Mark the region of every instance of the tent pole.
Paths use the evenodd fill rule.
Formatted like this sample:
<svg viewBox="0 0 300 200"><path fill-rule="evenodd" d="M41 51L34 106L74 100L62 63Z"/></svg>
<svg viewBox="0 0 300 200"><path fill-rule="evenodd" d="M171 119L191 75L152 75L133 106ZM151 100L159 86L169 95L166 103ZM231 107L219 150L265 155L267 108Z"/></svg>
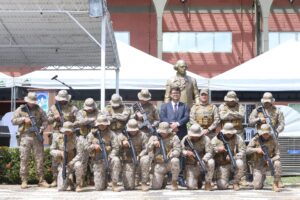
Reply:
<svg viewBox="0 0 300 200"><path fill-rule="evenodd" d="M106 59L105 61L106 55L106 22L107 18L105 12L102 18L101 27L101 47L102 45L101 52L101 88L100 101L101 99L100 106L101 110L103 111L105 107L105 73Z"/></svg>
<svg viewBox="0 0 300 200"><path fill-rule="evenodd" d="M119 73L120 69L118 67L116 70L116 94L119 94Z"/></svg>

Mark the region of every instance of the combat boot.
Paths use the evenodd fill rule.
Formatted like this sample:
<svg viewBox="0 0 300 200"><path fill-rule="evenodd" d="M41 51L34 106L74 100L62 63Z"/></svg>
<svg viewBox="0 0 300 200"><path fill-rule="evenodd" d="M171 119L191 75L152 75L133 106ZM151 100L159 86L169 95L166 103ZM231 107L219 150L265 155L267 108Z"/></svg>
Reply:
<svg viewBox="0 0 300 200"><path fill-rule="evenodd" d="M282 181L280 180L278 183L278 187L280 188L284 188L284 185Z"/></svg>
<svg viewBox="0 0 300 200"><path fill-rule="evenodd" d="M51 182L50 187L57 187L57 182L55 178L52 183Z"/></svg>
<svg viewBox="0 0 300 200"><path fill-rule="evenodd" d="M38 184L39 187L43 187L48 188L51 186L43 179L40 179L39 183Z"/></svg>
<svg viewBox="0 0 300 200"><path fill-rule="evenodd" d="M118 183L112 183L112 191L116 192L120 192L121 190L121 188L116 184Z"/></svg>
<svg viewBox="0 0 300 200"><path fill-rule="evenodd" d="M22 181L21 188L22 189L30 188L29 187L27 183L27 181Z"/></svg>
<svg viewBox="0 0 300 200"><path fill-rule="evenodd" d="M239 184L233 184L233 188L236 192L237 191L240 189Z"/></svg>
<svg viewBox="0 0 300 200"><path fill-rule="evenodd" d="M212 191L212 189L211 182L206 182L205 185L205 190L208 191Z"/></svg>
<svg viewBox="0 0 300 200"><path fill-rule="evenodd" d="M77 187L76 185L76 190L74 191L78 192L82 192L82 188L79 184Z"/></svg>
<svg viewBox="0 0 300 200"><path fill-rule="evenodd" d="M141 190L144 191L149 191L149 188L146 183L141 183Z"/></svg>
<svg viewBox="0 0 300 200"><path fill-rule="evenodd" d="M277 181L275 182L273 182L273 186L272 187L273 191L278 192L280 192L281 191L278 185L279 185L279 182Z"/></svg>
<svg viewBox="0 0 300 200"><path fill-rule="evenodd" d="M173 191L178 190L178 186L177 181L172 181L171 185L173 186L171 188Z"/></svg>

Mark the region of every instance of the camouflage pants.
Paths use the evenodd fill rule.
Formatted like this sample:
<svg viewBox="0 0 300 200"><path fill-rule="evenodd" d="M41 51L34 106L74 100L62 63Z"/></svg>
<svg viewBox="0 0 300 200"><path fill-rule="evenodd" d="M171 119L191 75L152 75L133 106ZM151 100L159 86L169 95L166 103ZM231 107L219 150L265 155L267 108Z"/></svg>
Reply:
<svg viewBox="0 0 300 200"><path fill-rule="evenodd" d="M269 167L265 166L261 167L255 167L253 170L253 183L254 189L262 189L264 185L265 177L266 179L266 174L269 169ZM280 181L281 175L281 162L278 160L277 160L272 164L274 165L274 169L275 173L274 174L274 182L276 182Z"/></svg>
<svg viewBox="0 0 300 200"><path fill-rule="evenodd" d="M198 189L198 181L203 182L201 174L200 167L199 165L186 165L185 174L186 172L186 182L187 188L193 190ZM209 159L207 163L205 163L205 168L206 166L207 173L205 176L205 181L208 182L212 182L213 175L214 173L215 163L213 159Z"/></svg>
<svg viewBox="0 0 300 200"><path fill-rule="evenodd" d="M34 156L34 158L36 162L37 175L39 179L40 180L44 179L44 175L43 168L44 168L43 163L44 153L43 148L43 144L40 142L38 140L34 133L31 133L27 134L21 134L20 141L20 172L21 180L23 181L27 181L28 175L28 171L29 171L28 167L29 161L29 157L32 149Z"/></svg>
<svg viewBox="0 0 300 200"><path fill-rule="evenodd" d="M152 182L152 188L155 189L161 189L162 187L164 178L168 171L171 171L172 175L172 181L177 181L180 170L180 165L179 158L172 158L172 159L167 162L169 163L155 163L154 170L154 172Z"/></svg>
<svg viewBox="0 0 300 200"><path fill-rule="evenodd" d="M218 189L222 190L227 189L229 185L229 181L231 170L231 164L226 164L228 165L223 165L217 166L216 170L217 176L217 185ZM244 163L242 159L236 159L236 162L237 168L234 173L234 177L233 184L239 184L240 180L244 173Z"/></svg>
<svg viewBox="0 0 300 200"><path fill-rule="evenodd" d="M127 190L131 190L135 189L135 182L136 174L139 169L141 170L141 181L146 184L149 178L149 173L150 163L149 156L144 156L140 158L140 161L139 166L136 167L133 163L123 163L123 170L122 168L123 175L122 179L123 179L124 188Z"/></svg>
<svg viewBox="0 0 300 200"><path fill-rule="evenodd" d="M55 157L52 157L51 163L51 167L53 176L53 180L56 180L58 175L58 168L60 163L60 159L56 159ZM58 135L59 134L58 130L54 132L53 131L51 138L53 144L55 140L55 139Z"/></svg>
<svg viewBox="0 0 300 200"><path fill-rule="evenodd" d="M67 168L66 175L66 180L63 180L62 173L63 169L63 165L61 164L59 164L58 168L57 185L58 191L66 191L69 186L74 190L75 189L74 182L74 178L73 176L74 170L72 170L69 168Z"/></svg>

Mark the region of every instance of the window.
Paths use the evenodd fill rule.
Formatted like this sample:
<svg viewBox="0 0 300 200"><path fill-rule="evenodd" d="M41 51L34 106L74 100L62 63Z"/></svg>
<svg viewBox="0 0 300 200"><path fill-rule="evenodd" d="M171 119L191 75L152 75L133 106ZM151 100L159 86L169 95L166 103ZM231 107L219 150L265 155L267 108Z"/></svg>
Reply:
<svg viewBox="0 0 300 200"><path fill-rule="evenodd" d="M115 31L114 33L116 40L118 40L126 44L130 45L130 32L123 31L121 32Z"/></svg>
<svg viewBox="0 0 300 200"><path fill-rule="evenodd" d="M296 40L300 41L300 32L270 32L269 35L269 49L271 49L289 40Z"/></svg>
<svg viewBox="0 0 300 200"><path fill-rule="evenodd" d="M204 53L219 52L232 53L232 32L164 32L163 35L163 52L200 52Z"/></svg>

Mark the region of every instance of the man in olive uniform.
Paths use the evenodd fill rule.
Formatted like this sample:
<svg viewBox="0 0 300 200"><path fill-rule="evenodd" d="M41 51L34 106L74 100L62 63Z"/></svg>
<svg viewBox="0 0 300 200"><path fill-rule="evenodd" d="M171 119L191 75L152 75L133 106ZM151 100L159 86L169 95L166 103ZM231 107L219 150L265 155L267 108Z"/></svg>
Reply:
<svg viewBox="0 0 300 200"><path fill-rule="evenodd" d="M63 124L63 122L69 121L73 123L75 121L77 112L78 111L77 107L73 105L70 103L71 97L66 90L60 90L56 96L55 97L56 103L50 107L48 114L48 123L52 125L53 130L51 138L52 140L52 144L55 139L56 136L60 135L59 131ZM58 170L59 160L52 158L52 166L53 182L51 183L51 187L56 187L57 185L57 180ZM62 112L63 118L63 120L60 115L60 111Z"/></svg>
<svg viewBox="0 0 300 200"><path fill-rule="evenodd" d="M139 167L140 168L141 174L141 183L142 183L141 187L142 191L148 191L149 189L147 185L147 182L149 178L149 171L150 165L149 158L147 154L146 147L148 140L148 138L145 133L144 133L139 130L137 121L134 119L130 119L126 126L127 136L124 132L117 137L120 143L120 155L122 163L123 169L122 168L123 176L123 182L125 190L131 190L135 189L135 183L136 173ZM134 149L136 154L136 161L139 163L134 163L130 148L129 140L131 140Z"/></svg>
<svg viewBox="0 0 300 200"><path fill-rule="evenodd" d="M201 127L197 124L193 124L188 131L188 135L183 138L181 142L182 148L183 148L182 152L186 159L186 165L185 169L186 177L186 184L188 189L194 190L198 189L198 186L202 186L202 178L201 174L206 170L207 172L205 175L205 190L211 191L212 189L211 183L212 181L215 165L214 161L212 158L212 148L209 137L205 135ZM197 162L195 154L193 152L192 148L194 148L198 153L203 162L205 169L201 168L198 162ZM193 146L192 147L188 144L187 139L191 142Z"/></svg>
<svg viewBox="0 0 300 200"><path fill-rule="evenodd" d="M226 123L221 131L224 135L225 140L228 142L232 153L235 160L237 169L234 169L233 190L239 190L239 183L241 178L244 174L244 162L245 152L246 148L243 140L240 135L236 135L237 131L232 123ZM227 189L229 184L229 179L232 167L232 164L229 156L226 150L223 142L216 135L211 142L213 149L215 163L216 167L217 179L217 187L222 190Z"/></svg>
<svg viewBox="0 0 300 200"><path fill-rule="evenodd" d="M88 145L89 143L88 150L90 155L92 159L94 178L95 187L97 191L105 190L108 184L108 180L107 173L111 173L112 183L112 189L115 193L121 191L121 188L117 186L117 184L121 168L121 163L119 157L119 146L117 136L109 128L110 122L107 117L108 116L103 115L99 115L95 123L97 129L93 129L88 135ZM106 152L108 157L108 170L106 167L105 162L100 144L99 137L101 137L104 143Z"/></svg>
<svg viewBox="0 0 300 200"><path fill-rule="evenodd" d="M157 108L151 102L150 104L151 97L151 93L147 90L149 89L142 89L138 94L138 96L139 102L138 102L144 111L151 125L154 127L158 126L159 122L159 114ZM142 114L139 110L135 110L134 107L131 113L132 113L131 119L132 118L133 118L137 120L139 126L144 133L146 133L146 135L149 139L151 136L151 134L149 130L146 126L141 127L143 123L143 112Z"/></svg>
<svg viewBox="0 0 300 200"><path fill-rule="evenodd" d="M204 135L206 135L211 139L216 135L215 130L217 127L220 121L218 110L218 109L215 105L211 104L208 103L209 99L209 94L208 89L201 89L200 94L200 103L197 103L192 106L190 113L190 123L193 124L199 124L201 127Z"/></svg>
<svg viewBox="0 0 300 200"><path fill-rule="evenodd" d="M190 108L192 107L194 98L196 103L199 103L199 93L197 84L196 79L191 77L186 74L187 67L188 67L185 61L183 60L178 60L176 64L175 63L174 68L177 72L175 76L170 78L167 82L166 86L165 97L164 99L165 103L170 102L171 100L170 92L172 87L179 87L181 92L181 96L180 101L187 104Z"/></svg>
<svg viewBox="0 0 300 200"><path fill-rule="evenodd" d="M67 121L63 123L63 127L60 128L60 132L58 133L54 139L50 148L50 153L59 163L58 170L57 183L58 191L66 191L69 186L71 187L71 190L75 190L74 182L73 177L73 171L75 171L68 166L68 165L76 155L76 137L74 133L73 123L69 121ZM63 173L64 153L65 146L64 141L64 140L65 134L67 138L66 150L67 154L66 171L66 176L64 181Z"/></svg>
<svg viewBox="0 0 300 200"><path fill-rule="evenodd" d="M43 187L49 187L48 183L44 179L44 168L43 163L44 154L43 137L42 133L39 137L35 134L40 134L46 129L47 125L47 117L45 112L38 106L37 97L35 92L29 92L27 96L24 99L26 104L20 106L14 113L12 120L12 125L18 125L18 131L20 134L20 175L22 183L21 186L22 189L28 188L27 179L28 181L28 174L29 170L28 167L29 161L29 157L32 150L34 155L36 161L37 169L37 173L39 181L38 186ZM36 127L40 133L36 133L34 129L32 120L29 115L30 112L36 124Z"/></svg>
<svg viewBox="0 0 300 200"><path fill-rule="evenodd" d="M270 168L269 164L264 160L264 153L258 139L260 139L263 144L266 148L274 167L274 176L273 189L276 193L280 191L279 187L279 183L281 175L281 169L280 154L278 141L272 137L271 132L271 127L267 124L262 124L258 132L259 136L254 137L250 142L247 147L246 154L252 155L253 161L253 183L254 189L258 190L263 188L266 177L266 173Z"/></svg>
<svg viewBox="0 0 300 200"><path fill-rule="evenodd" d="M154 156L154 172L152 182L152 189L162 189L164 179L166 174L171 170L172 176L172 190L178 190L178 186L177 181L180 169L179 157L181 153L181 146L180 141L177 135L172 130L167 122L161 122L157 130L161 137L166 151L168 161L164 162L162 153L160 149L160 145L161 145L157 136L151 136L147 145L147 152L153 152Z"/></svg>
<svg viewBox="0 0 300 200"><path fill-rule="evenodd" d="M100 113L101 112L97 109L97 105L93 98L87 98L84 103L83 107L84 108L79 111L78 112L76 116L75 126L79 126L80 131L80 135L78 139L82 140L81 142L87 145L87 136L88 134L94 126L95 120L96 122L97 117ZM86 181L86 177L88 164L89 158L87 149L85 149L83 153L85 154L82 157L82 165L84 174L82 186L83 186L87 185Z"/></svg>
<svg viewBox="0 0 300 200"><path fill-rule="evenodd" d="M111 123L110 125L110 129L117 135L120 134L125 127L130 117L131 113L131 112L130 108L129 108L123 104L122 98L121 96L117 94L113 94L110 101L110 105L107 105L105 109L104 113L108 116Z"/></svg>
<svg viewBox="0 0 300 200"><path fill-rule="evenodd" d="M238 103L239 101L235 92L233 91L229 91L224 98L224 100L225 102L219 106L219 114L221 122L221 126L223 127L225 123L229 122L232 123L238 135L239 135L243 138L244 137L243 134L244 131L243 126L243 122L245 113L244 108L241 104Z"/></svg>
<svg viewBox="0 0 300 200"><path fill-rule="evenodd" d="M261 100L262 106L265 110L268 115L271 119L272 125L277 134L281 133L284 129L285 126L284 117L283 113L277 108L272 104L276 101L273 97L272 93L268 92L265 92ZM249 117L249 125L256 126L256 129L259 131L262 124L267 124L266 119L263 112L261 108L257 107L259 108L253 110ZM281 178L279 182L279 187L282 188L284 187L283 182L282 184Z"/></svg>

